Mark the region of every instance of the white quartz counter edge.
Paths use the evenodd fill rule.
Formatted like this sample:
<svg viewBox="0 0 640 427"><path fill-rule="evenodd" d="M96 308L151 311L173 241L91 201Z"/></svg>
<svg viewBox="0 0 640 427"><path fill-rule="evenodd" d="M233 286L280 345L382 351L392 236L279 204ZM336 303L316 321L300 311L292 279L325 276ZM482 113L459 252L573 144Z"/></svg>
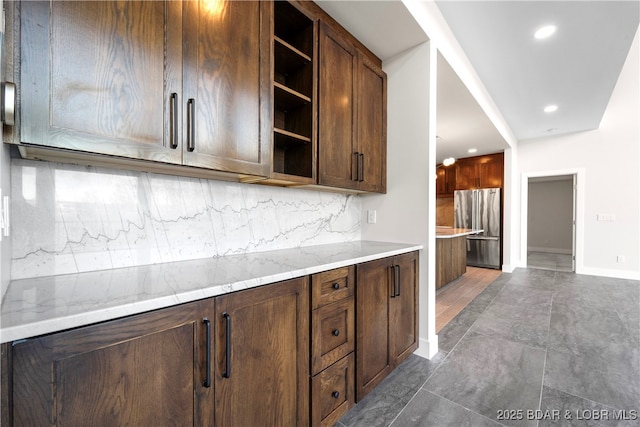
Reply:
<svg viewBox="0 0 640 427"><path fill-rule="evenodd" d="M2 302L0 317L0 343L8 342L82 326L250 288L422 249L421 245L360 241L287 249L161 264L19 280L11 282Z"/></svg>
<svg viewBox="0 0 640 427"><path fill-rule="evenodd" d="M444 235L445 234L438 235L436 232L436 239L445 239L458 237L471 235L478 234L484 232L484 229L479 229L475 230L471 230L464 232L454 233L456 234Z"/></svg>

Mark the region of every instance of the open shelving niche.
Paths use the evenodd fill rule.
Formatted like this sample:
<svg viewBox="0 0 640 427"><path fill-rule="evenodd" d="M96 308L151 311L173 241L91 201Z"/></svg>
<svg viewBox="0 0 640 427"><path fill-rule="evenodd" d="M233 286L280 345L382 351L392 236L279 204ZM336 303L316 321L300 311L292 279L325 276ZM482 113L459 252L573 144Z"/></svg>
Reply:
<svg viewBox="0 0 640 427"><path fill-rule="evenodd" d="M302 184L315 183L315 89L314 47L315 43L315 21L287 1L276 1L274 5L274 28L273 43L274 59L273 100L274 104L273 131L273 178Z"/></svg>

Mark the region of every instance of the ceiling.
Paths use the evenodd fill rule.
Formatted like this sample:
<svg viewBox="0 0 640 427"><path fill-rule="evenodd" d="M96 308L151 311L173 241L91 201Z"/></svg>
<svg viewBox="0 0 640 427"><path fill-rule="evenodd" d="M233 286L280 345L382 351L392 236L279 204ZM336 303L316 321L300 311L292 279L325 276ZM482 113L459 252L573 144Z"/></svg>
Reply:
<svg viewBox="0 0 640 427"><path fill-rule="evenodd" d="M525 1L521 0L501 1L467 1L437 0L437 5L445 20L501 114L518 140L590 130L598 127L640 22L640 2L636 0L616 1ZM447 62L439 55L438 70L437 125L437 163L446 157L465 157L504 150L508 145ZM383 60L429 39L400 0L384 1L347 1L321 0L316 2ZM532 36L536 29L547 24L557 25L557 32L546 40L537 40ZM551 103L559 106L555 113L544 113L543 108ZM478 148L474 155L466 152L470 148Z"/></svg>

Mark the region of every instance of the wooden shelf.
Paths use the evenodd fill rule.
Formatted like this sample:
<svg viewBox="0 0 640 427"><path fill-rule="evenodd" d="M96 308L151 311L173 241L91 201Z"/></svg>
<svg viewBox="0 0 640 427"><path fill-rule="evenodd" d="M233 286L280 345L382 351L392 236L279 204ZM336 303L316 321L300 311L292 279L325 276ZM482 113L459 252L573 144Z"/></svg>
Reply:
<svg viewBox="0 0 640 427"><path fill-rule="evenodd" d="M283 71L299 68L312 62L311 57L296 48L279 37L274 35L274 45L276 62L276 68Z"/></svg>
<svg viewBox="0 0 640 427"><path fill-rule="evenodd" d="M284 85L278 82L274 82L274 95L276 107L279 107L284 109L295 108L311 103L311 98Z"/></svg>
<svg viewBox="0 0 640 427"><path fill-rule="evenodd" d="M301 11L298 6L287 1L276 1L274 5L273 62L273 145L271 178L276 182L288 185L295 183L311 184L316 182L315 173L316 156L315 135L315 60L316 33L314 20Z"/></svg>
<svg viewBox="0 0 640 427"><path fill-rule="evenodd" d="M311 138L282 129L274 128L274 136L276 144L280 145L283 144L287 145L294 144L306 144L311 142Z"/></svg>

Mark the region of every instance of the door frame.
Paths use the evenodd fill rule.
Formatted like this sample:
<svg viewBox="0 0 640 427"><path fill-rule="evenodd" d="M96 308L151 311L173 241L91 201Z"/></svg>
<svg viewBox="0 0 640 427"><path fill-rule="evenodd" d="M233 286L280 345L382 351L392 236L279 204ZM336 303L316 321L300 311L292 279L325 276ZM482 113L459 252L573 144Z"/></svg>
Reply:
<svg viewBox="0 0 640 427"><path fill-rule="evenodd" d="M520 232L520 261L519 266L523 268L527 268L528 234L528 196L529 178L562 176L573 175L574 188L573 190L574 232L574 272L577 274L583 274L584 268L584 229L585 195L585 168L574 168L570 169L530 172L523 172L521 176L521 189Z"/></svg>

